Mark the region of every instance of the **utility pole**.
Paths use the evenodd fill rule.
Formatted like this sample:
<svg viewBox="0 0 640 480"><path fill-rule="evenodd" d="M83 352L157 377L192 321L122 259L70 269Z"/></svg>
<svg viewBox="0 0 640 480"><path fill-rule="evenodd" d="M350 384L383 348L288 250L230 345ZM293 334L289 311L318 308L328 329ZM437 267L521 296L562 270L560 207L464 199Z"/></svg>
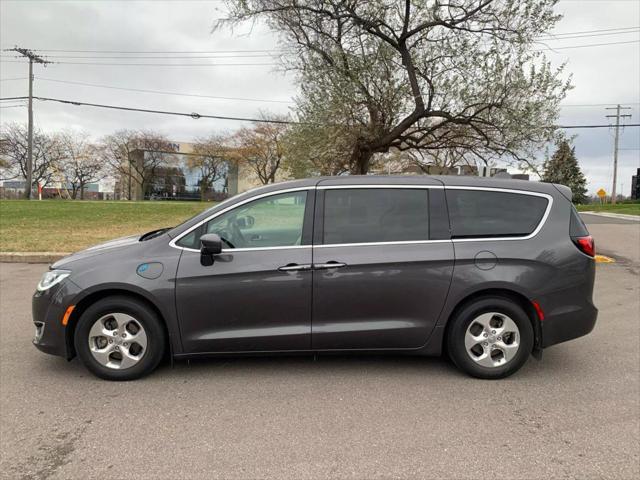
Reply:
<svg viewBox="0 0 640 480"><path fill-rule="evenodd" d="M613 177L613 181L611 197L611 203L616 204L616 195L617 172L618 150L619 138L620 118L629 118L632 116L629 114L625 114L621 115L620 110L628 110L632 107L623 107L619 104L615 107L609 107L605 109L610 110L616 110L616 115L606 115L607 118L616 118L615 130L614 145L614 158Z"/></svg>
<svg viewBox="0 0 640 480"><path fill-rule="evenodd" d="M13 51L18 53L29 60L28 116L28 137L27 160L27 167L25 195L26 200L31 198L33 166L33 78L33 63L37 63L45 65L53 62L48 61L39 56L29 49L16 47L12 49L8 49L4 51Z"/></svg>

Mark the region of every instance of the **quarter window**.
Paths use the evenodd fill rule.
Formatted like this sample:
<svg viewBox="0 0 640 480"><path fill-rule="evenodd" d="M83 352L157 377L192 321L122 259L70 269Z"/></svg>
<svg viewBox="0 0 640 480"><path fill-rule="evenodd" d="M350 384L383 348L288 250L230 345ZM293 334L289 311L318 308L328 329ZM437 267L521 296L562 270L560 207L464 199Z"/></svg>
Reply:
<svg viewBox="0 0 640 480"><path fill-rule="evenodd" d="M453 238L507 237L512 236L525 236L531 234L537 227L541 221L549 201L544 197L522 194L492 191L468 190L447 190L446 195L450 218Z"/></svg>
<svg viewBox="0 0 640 480"><path fill-rule="evenodd" d="M179 246L196 249L200 248L200 236L206 233L215 233L219 235L225 244L225 248L253 248L295 246L301 244L307 191L299 191L273 195L259 199L238 207L210 220L181 239L177 242Z"/></svg>
<svg viewBox="0 0 640 480"><path fill-rule="evenodd" d="M329 189L325 190L323 237L323 244L337 244L427 240L429 231L428 204L428 189L387 189L377 188L375 189Z"/></svg>

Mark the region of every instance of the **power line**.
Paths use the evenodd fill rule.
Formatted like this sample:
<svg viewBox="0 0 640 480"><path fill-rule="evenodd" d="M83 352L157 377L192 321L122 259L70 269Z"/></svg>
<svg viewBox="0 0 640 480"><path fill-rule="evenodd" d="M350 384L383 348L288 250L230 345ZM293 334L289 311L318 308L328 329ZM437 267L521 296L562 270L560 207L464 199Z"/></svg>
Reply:
<svg viewBox="0 0 640 480"><path fill-rule="evenodd" d="M277 63L180 63L128 63L106 62L88 62L48 61L44 60L38 63L53 63L63 65L91 65L114 66L144 66L167 67L205 67L228 66L277 66ZM630 41L607 42L591 44L575 45L556 47L548 47L544 49L532 50L537 52L544 51L551 51L569 49L594 47L640 43L640 40L632 40ZM3 63L23 63L18 60L0 60ZM192 58L199 58L197 57L185 57L185 59ZM219 58L217 57L201 57L204 58ZM150 59L163 57L149 57ZM221 58L234 58L232 57L218 57ZM97 57L94 59L99 59L102 57ZM268 57L272 55L265 55ZM89 59L93 57L86 57Z"/></svg>
<svg viewBox="0 0 640 480"><path fill-rule="evenodd" d="M115 63L93 62L64 62L57 61L53 62L48 62L59 65L91 65L114 66L145 66L168 67L213 67L224 66L226 67L231 66L235 67L240 66L276 66L280 64L276 63L185 63ZM3 63L24 63L18 60L0 60Z"/></svg>
<svg viewBox="0 0 640 480"><path fill-rule="evenodd" d="M235 67L240 66L278 66L278 63L187 63L126 63L104 62L78 62L56 61L49 61L47 62L60 65L80 65L113 66L141 66L164 67L227 67L231 66ZM640 40L634 40L630 41L610 42L592 44L577 45L557 47L549 47L542 49L536 49L531 51L538 52L582 48L629 44L640 43ZM0 60L3 63L23 63L18 60Z"/></svg>
<svg viewBox="0 0 640 480"><path fill-rule="evenodd" d="M27 79L27 77L14 77L10 78L0 78L0 82L6 81L10 81L21 80Z"/></svg>
<svg viewBox="0 0 640 480"><path fill-rule="evenodd" d="M51 82L85 86L126 91L157 94L175 96L180 96L200 98L206 98L220 100L249 101L256 102L283 103L289 104L294 102L283 100L259 99L251 98L215 96L200 94L194 94L153 90L120 87L101 84L96 84L72 81L52 79L40 77L36 77L36 79Z"/></svg>
<svg viewBox="0 0 640 480"><path fill-rule="evenodd" d="M36 76L35 79L43 81L100 88L110 89L135 92L156 94L172 96L183 96L188 97L240 101L262 102L290 104L295 103L290 100L260 99L256 98L236 97L216 96L201 94L194 94L186 93L134 88L109 85L88 83L66 80L54 79ZM616 105L616 102L610 102L608 103L582 104L568 104L560 105L561 108L594 107L599 107ZM640 102L621 102L627 104L640 105Z"/></svg>
<svg viewBox="0 0 640 480"><path fill-rule="evenodd" d="M216 96L201 94L194 94L145 89L141 89L100 84L96 84L65 80L53 79L36 76L37 81L38 80L66 84L85 86L126 91L166 95L173 96L180 96L200 98L241 101L264 102L290 104L295 103L290 100L259 99L257 98L235 97ZM585 107L598 107L616 105L616 102L608 102L610 103L586 104L569 104L561 105L562 108ZM640 102L622 102L626 104L640 104Z"/></svg>
<svg viewBox="0 0 640 480"><path fill-rule="evenodd" d="M35 51L42 52L71 53L96 53L100 54L104 53L109 54L192 54L205 54L228 53L262 53L275 52L280 51L275 49L239 50L171 50L167 51L149 50L74 50L52 49L38 49Z"/></svg>
<svg viewBox="0 0 640 480"><path fill-rule="evenodd" d="M580 34L595 33L615 31L628 30L640 29L640 24L635 26L625 27L619 27L603 29L589 30L578 31L572 32L565 32L553 33L549 35L555 36L576 35Z"/></svg>
<svg viewBox="0 0 640 480"><path fill-rule="evenodd" d="M586 104L562 104L561 107L573 108L574 107L603 107L615 105L618 103L616 102L612 102L608 103ZM640 105L640 102L622 102L622 103L634 105Z"/></svg>
<svg viewBox="0 0 640 480"><path fill-rule="evenodd" d="M548 47L544 49L533 50L536 51L547 51L552 50L550 51L579 48L594 47L613 45L618 45L636 43L640 43L640 40L631 40L633 41L610 42L594 44L575 45L571 46L553 47Z"/></svg>
<svg viewBox="0 0 640 480"><path fill-rule="evenodd" d="M122 59L154 59L158 60L171 59L225 59L248 58L272 58L280 53L255 53L257 54L237 55L202 54L204 55L197 54L191 55L170 54L164 55L125 55L108 56L82 55L46 55L46 58L67 59L93 59L97 60Z"/></svg>
<svg viewBox="0 0 640 480"><path fill-rule="evenodd" d="M170 115L189 117L195 119L206 118L224 120L241 121L261 123L290 124L296 124L300 122L254 118L238 117L216 115L200 114L196 112L189 113L170 111L148 109L102 104L98 104L60 99L44 97L32 97L42 101L50 101L79 106L86 106L109 109L147 113Z"/></svg>
<svg viewBox="0 0 640 480"><path fill-rule="evenodd" d="M108 54L172 54L210 54L233 53L279 53L284 52L287 50L273 49L242 49L220 50L101 50L79 49L34 49L38 52L49 53L85 53ZM609 34L624 33L631 31L640 29L640 26L632 26L628 27L622 27L602 29L576 31L574 32L563 32L548 34L548 36L543 38L553 39L566 37L569 38L575 35L596 34L605 33Z"/></svg>
<svg viewBox="0 0 640 480"><path fill-rule="evenodd" d="M613 126L609 124L604 125L602 124L600 125L572 125L564 126L560 125L554 127L556 128L565 129L579 129L602 128L610 128ZM622 127L640 127L640 123L638 124L630 124L622 125Z"/></svg>
<svg viewBox="0 0 640 480"><path fill-rule="evenodd" d="M629 30L613 32L606 32L591 34L568 35L562 36L553 36L539 37L535 40L544 41L557 41L569 39L588 38L606 36L625 34L633 33L634 34L640 32L640 29L633 30Z"/></svg>
<svg viewBox="0 0 640 480"><path fill-rule="evenodd" d="M63 53L72 53L72 55L47 54L45 58L52 59L92 59L96 60L133 59L224 59L247 58L273 58L273 57L286 54L288 50L257 51L255 52L249 50L245 51L196 51L190 52L186 51L178 52L112 52L117 55L102 55L110 51L99 52L95 51L69 51ZM633 30L615 31L613 32L609 31L600 33L590 34L569 35L559 36L561 34L536 38L536 41L553 41L625 34L634 33L640 33L640 27L637 27ZM73 53L99 53L99 55L73 55ZM236 53L232 55L229 53Z"/></svg>
<svg viewBox="0 0 640 480"><path fill-rule="evenodd" d="M194 112L190 113L160 110L147 109L103 104L99 104L68 100L45 97L34 97L32 98L43 101L50 101L79 106L87 106L101 108L148 113L190 117L194 119L207 118L225 120L265 123L292 124L301 124L302 122L241 117L201 114ZM586 125L563 125L549 126L545 128L575 129L611 128L610 124L588 124ZM8 97L4 98L0 98L0 101L6 100L25 99L29 97ZM625 127L640 127L640 123L636 124L629 124L623 126Z"/></svg>

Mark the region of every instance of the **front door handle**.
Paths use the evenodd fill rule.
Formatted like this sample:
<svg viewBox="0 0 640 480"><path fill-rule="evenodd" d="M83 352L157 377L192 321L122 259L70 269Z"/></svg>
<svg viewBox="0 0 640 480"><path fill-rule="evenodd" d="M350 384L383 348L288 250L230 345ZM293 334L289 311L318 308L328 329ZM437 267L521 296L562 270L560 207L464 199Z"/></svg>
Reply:
<svg viewBox="0 0 640 480"><path fill-rule="evenodd" d="M341 268L347 266L347 264L345 263L335 261L331 261L326 263L314 264L313 267L316 270L323 270L328 269Z"/></svg>
<svg viewBox="0 0 640 480"><path fill-rule="evenodd" d="M312 266L310 264L306 264L300 265L295 263L291 263L284 266L278 267L278 271L284 272L297 271L304 271L311 270Z"/></svg>

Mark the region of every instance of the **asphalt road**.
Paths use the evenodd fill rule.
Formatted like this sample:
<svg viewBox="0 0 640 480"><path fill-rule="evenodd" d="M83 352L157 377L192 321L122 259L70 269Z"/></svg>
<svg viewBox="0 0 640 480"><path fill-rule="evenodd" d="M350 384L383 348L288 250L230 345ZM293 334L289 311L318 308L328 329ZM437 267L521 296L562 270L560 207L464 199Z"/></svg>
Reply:
<svg viewBox="0 0 640 480"><path fill-rule="evenodd" d="M531 359L517 375L501 381L479 381L460 374L446 360L408 357L341 357L210 360L166 366L144 380L128 383L110 383L93 378L79 363L44 355L31 346L30 294L45 265L0 264L0 477L5 478L384 478L640 478L640 224L599 219L589 225L600 250L619 261L598 266L595 301L600 310L599 322L591 335L547 349L541 362Z"/></svg>

